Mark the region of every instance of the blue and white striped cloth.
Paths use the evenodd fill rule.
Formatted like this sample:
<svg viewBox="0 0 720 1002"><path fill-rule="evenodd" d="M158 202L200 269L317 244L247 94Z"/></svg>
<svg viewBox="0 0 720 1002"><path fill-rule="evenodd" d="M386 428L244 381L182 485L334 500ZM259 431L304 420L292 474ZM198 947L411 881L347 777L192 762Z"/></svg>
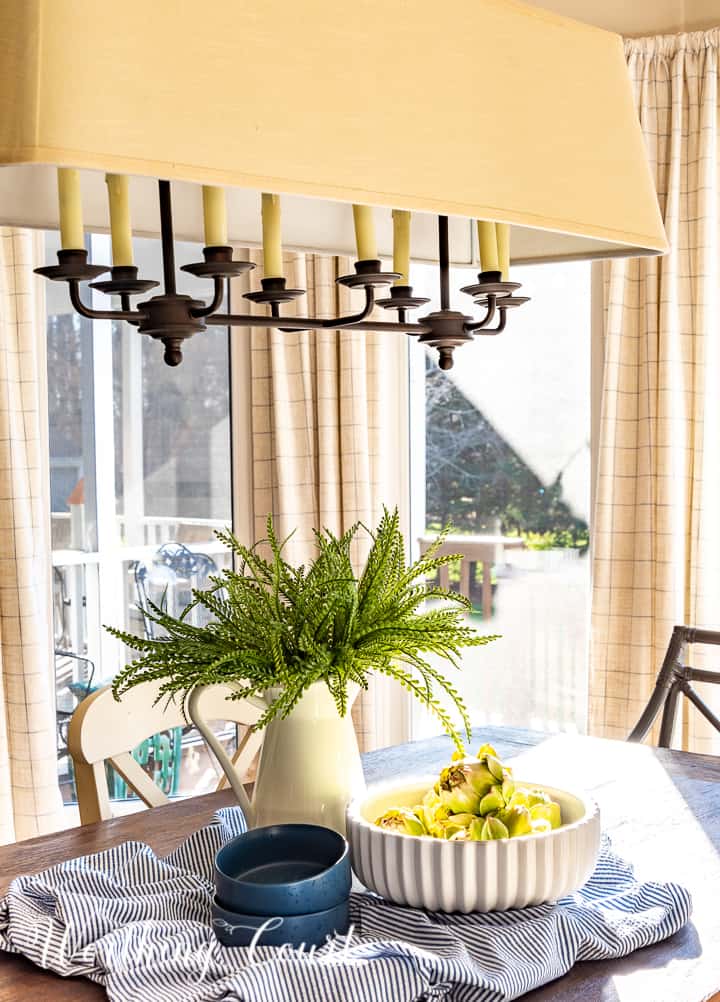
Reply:
<svg viewBox="0 0 720 1002"><path fill-rule="evenodd" d="M211 824L197 832L167 858L158 858L146 844L131 842L91 856L67 861L38 875L15 878L0 906L0 949L20 953L60 975L82 975L103 985L113 1002L370 1002L505 1002L564 974L578 961L619 957L673 934L688 920L691 908L688 891L671 883L638 883L629 867L604 844L594 876L581 891L555 904L502 913L462 915L435 914L397 906L366 893L353 895L351 911L354 930L315 951L297 952L284 947L224 948L216 940L209 925L213 858L220 845L246 828L240 810L232 808L219 811Z"/></svg>

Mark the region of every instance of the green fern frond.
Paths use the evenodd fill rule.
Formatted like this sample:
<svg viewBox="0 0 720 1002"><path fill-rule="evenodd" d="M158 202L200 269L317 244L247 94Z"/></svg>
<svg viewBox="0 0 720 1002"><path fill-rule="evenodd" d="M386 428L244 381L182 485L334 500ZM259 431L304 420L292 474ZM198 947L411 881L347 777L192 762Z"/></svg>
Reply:
<svg viewBox="0 0 720 1002"><path fill-rule="evenodd" d="M163 606L151 603L144 614L157 626L157 638L139 637L111 626L105 629L139 655L122 669L112 684L116 697L144 681L160 682L159 698L183 698L197 685L234 683L234 698L266 695L269 689L278 690L255 727L262 728L274 719L287 716L314 682L325 682L341 716L349 712L348 686L355 684L366 690L374 672L393 678L433 713L461 751L464 742L448 707L452 707L467 733L470 723L464 701L455 684L436 667L439 660L458 670L463 649L489 643L496 637L478 635L463 617L470 604L465 597L427 582L427 578L459 555L436 556L449 531L447 526L419 560L408 566L398 511L384 508L376 529L369 530L357 522L339 537L327 529L315 530L316 557L309 565L292 566L282 555L290 536L280 540L269 515L266 526L266 539L251 547L245 546L227 529L216 532L217 538L233 553L237 567L212 574L207 588L193 590L191 603L175 618ZM365 565L359 575L353 570L352 553L358 532L367 532L371 541ZM200 607L211 619L205 627L191 624L188 613Z"/></svg>

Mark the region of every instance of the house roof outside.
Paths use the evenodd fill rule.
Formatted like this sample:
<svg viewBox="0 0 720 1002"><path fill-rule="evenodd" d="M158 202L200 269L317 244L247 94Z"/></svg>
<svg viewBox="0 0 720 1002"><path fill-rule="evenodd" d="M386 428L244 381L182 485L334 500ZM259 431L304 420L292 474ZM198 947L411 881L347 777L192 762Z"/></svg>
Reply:
<svg viewBox="0 0 720 1002"><path fill-rule="evenodd" d="M590 505L590 264L584 262L513 268L512 278L523 283L523 290L532 300L527 309L515 311L508 329L497 337L479 337L456 351L454 367L449 375L460 391L478 410L526 466L548 487L562 474L563 497L575 516L588 522ZM412 279L415 294L437 297L437 270L428 265L414 265ZM451 278L452 290L468 283L468 271L459 269ZM453 307L467 311L470 303L462 303L459 295Z"/></svg>

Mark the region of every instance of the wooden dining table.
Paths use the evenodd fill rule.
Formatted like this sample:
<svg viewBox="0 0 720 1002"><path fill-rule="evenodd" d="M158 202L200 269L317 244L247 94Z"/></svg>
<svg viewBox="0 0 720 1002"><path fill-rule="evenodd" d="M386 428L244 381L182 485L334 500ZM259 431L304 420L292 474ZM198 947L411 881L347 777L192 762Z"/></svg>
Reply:
<svg viewBox="0 0 720 1002"><path fill-rule="evenodd" d="M691 921L671 938L615 961L578 963L566 976L522 997L530 1002L720 1002L720 759L580 736L553 735L508 728L487 727L473 733L474 744L491 741L503 759L512 759L516 777L524 780L591 792L599 803L604 830L610 834L615 850L633 863L640 879L672 880L688 887L694 899ZM234 802L227 790L0 848L0 894L20 874L35 873L61 861L105 849L129 839L147 842L159 854L168 853L189 833L208 822L216 809ZM85 980L57 977L14 955L0 954L0 1002L88 1002L105 998L104 989ZM448 738L439 737L371 752L362 757L368 783L404 775L435 773L449 761L452 749Z"/></svg>

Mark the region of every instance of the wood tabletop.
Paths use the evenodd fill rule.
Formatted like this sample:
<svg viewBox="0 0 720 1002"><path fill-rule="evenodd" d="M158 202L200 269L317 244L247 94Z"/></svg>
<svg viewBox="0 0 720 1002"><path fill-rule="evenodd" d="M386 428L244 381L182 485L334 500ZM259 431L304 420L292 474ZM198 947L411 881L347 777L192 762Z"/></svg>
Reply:
<svg viewBox="0 0 720 1002"><path fill-rule="evenodd" d="M693 920L672 938L621 960L581 963L560 980L523 997L528 1002L720 1002L720 954L720 761L714 758L595 739L489 727L475 733L475 742L492 741L502 758L514 757L515 776L529 781L591 790L600 805L604 829L611 834L615 848L634 863L639 877L674 880L687 886L693 895ZM170 851L189 833L207 822L216 808L234 803L231 792L222 792L0 848L0 894L18 874L36 872L69 858L95 852L129 839L146 841L159 855ZM39 970L21 958L0 954L0 1002L88 1002L105 998L104 990L84 980L60 978ZM438 771L448 761L453 748L444 737L365 754L364 767L369 782L407 774Z"/></svg>

